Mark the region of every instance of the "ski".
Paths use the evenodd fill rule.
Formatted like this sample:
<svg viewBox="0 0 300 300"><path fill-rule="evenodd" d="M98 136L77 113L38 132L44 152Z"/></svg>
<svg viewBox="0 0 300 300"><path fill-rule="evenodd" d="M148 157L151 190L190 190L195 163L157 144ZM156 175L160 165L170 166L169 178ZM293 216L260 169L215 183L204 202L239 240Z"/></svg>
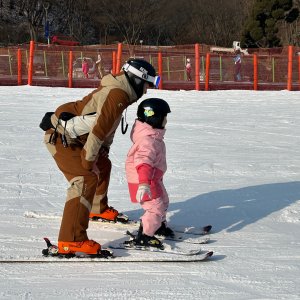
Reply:
<svg viewBox="0 0 300 300"><path fill-rule="evenodd" d="M36 264L51 263L49 264L58 263L135 263L156 263L160 262L165 263L181 263L200 262L204 261L208 259L213 255L213 251L205 251L200 253L196 255L168 255L168 253L165 255L161 255L161 253L152 253L158 255L154 256L144 256L138 255L134 256L126 254L128 249L124 249L116 248L116 250L123 254L112 259L102 258L92 258L72 257L70 258L54 256L45 256L41 258L36 257L16 258L1 259L0 263L7 264ZM144 254L151 253L145 251L144 250ZM142 251L136 250L137 254ZM131 252L134 253L134 251Z"/></svg>
<svg viewBox="0 0 300 300"><path fill-rule="evenodd" d="M156 237L162 241L166 241L181 242L191 244L206 244L210 241L210 237L208 235L204 236L200 236L200 238L197 234L196 236L186 235L183 233L174 232L174 236L169 236L155 235ZM127 229L126 234L130 236L136 234L136 232L129 232Z"/></svg>
<svg viewBox="0 0 300 300"><path fill-rule="evenodd" d="M63 255L58 253L58 247L50 242L49 238L44 238L48 248L43 249L42 253L43 257L42 258L36 257L12 258L4 258L0 259L0 263L69 263L86 263L91 262L95 263L99 262L103 263L108 262L137 262L141 263L154 262L198 262L206 260L213 255L213 251L203 251L199 248L191 250L181 249L175 245L171 246L164 242L164 249L140 247L138 246L130 246L130 243L127 244L121 243L109 245L109 247L94 255L89 255L79 252L73 254ZM128 251L132 252L129 255Z"/></svg>
<svg viewBox="0 0 300 300"><path fill-rule="evenodd" d="M134 228L135 228L140 225L140 220L133 220L129 219L125 214L120 213L120 219L115 221L110 221L102 219L96 218L96 217L89 219L92 221L104 225L111 225L115 227ZM173 231L175 232L187 234L198 235L205 235L211 232L212 226L213 225L208 225L200 227L193 226L177 225L169 225L171 226ZM61 216L56 214L43 214L38 212L32 211L27 211L24 215L26 218L59 219L61 218Z"/></svg>
<svg viewBox="0 0 300 300"><path fill-rule="evenodd" d="M179 233L175 232L175 235L172 237L166 236L168 237L161 236L157 236L157 238L163 241L165 240L168 241L181 242L191 244L205 244L209 243L210 239L207 235L202 237L202 236L191 237L187 237L184 233Z"/></svg>
<svg viewBox="0 0 300 300"><path fill-rule="evenodd" d="M135 242L136 234L135 234L128 231L125 233L130 236L131 239L125 241L121 243L109 245L109 248L114 249L119 249L134 250L145 251L158 252L172 254L189 256L196 255L200 254L202 250L198 246L198 248L193 250L189 249L189 250L182 249L176 246L177 245L172 245L165 243L163 244L161 248L138 245Z"/></svg>
<svg viewBox="0 0 300 300"><path fill-rule="evenodd" d="M157 248L153 247L148 247L137 245L130 245L122 243L118 243L120 244L115 244L109 245L109 248L116 250L116 249L132 251L136 251L149 252L155 253L170 254L180 256L196 256L198 261L199 260L203 260L213 255L213 251L207 251L203 252L200 248L192 250L187 250L181 249L177 247L172 247L169 245L165 245L164 249Z"/></svg>
<svg viewBox="0 0 300 300"><path fill-rule="evenodd" d="M205 225L207 226L200 227L190 226L192 227L180 226L175 226L175 230L174 231L186 234L199 235L205 235L210 233L212 228L212 225Z"/></svg>
<svg viewBox="0 0 300 300"><path fill-rule="evenodd" d="M210 233L212 229L212 225L207 225L200 227L191 226L189 227L181 225L170 225L170 226L174 232L183 234L200 235L206 235ZM140 220L134 220L128 219L127 223L115 221L109 221L101 219L96 219L94 218L89 220L93 221L98 222L103 225L111 225L115 227L134 228L138 227L140 224Z"/></svg>

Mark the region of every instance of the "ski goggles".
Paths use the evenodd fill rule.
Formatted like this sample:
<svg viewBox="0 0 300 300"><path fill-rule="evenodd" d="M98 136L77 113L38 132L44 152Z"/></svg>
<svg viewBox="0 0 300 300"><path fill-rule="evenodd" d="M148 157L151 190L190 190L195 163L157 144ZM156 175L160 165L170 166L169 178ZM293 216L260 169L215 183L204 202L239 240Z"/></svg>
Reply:
<svg viewBox="0 0 300 300"><path fill-rule="evenodd" d="M139 70L127 63L121 68L126 72L128 71L140 78L149 83L156 88L158 89L161 78L160 76L154 76L148 75L147 71L145 69L144 72L141 70Z"/></svg>

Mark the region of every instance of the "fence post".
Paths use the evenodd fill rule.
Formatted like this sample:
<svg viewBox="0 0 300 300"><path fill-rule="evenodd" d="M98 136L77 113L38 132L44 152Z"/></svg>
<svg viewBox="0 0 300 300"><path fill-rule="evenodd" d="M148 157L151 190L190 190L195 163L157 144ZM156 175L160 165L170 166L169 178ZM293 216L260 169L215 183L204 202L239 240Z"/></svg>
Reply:
<svg viewBox="0 0 300 300"><path fill-rule="evenodd" d="M210 53L207 53L206 56L206 67L205 82L205 91L209 91L209 82L210 66Z"/></svg>
<svg viewBox="0 0 300 300"><path fill-rule="evenodd" d="M32 85L33 69L34 52L34 41L30 41L30 52L29 57L28 74L28 85Z"/></svg>
<svg viewBox="0 0 300 300"><path fill-rule="evenodd" d="M298 52L298 73L299 83L298 88L300 91L300 52Z"/></svg>
<svg viewBox="0 0 300 300"><path fill-rule="evenodd" d="M64 57L64 53L65 52L61 51L61 57L62 65L63 77L65 77L65 72Z"/></svg>
<svg viewBox="0 0 300 300"><path fill-rule="evenodd" d="M254 54L253 57L253 88L254 90L258 90L258 59L257 54Z"/></svg>
<svg viewBox="0 0 300 300"><path fill-rule="evenodd" d="M293 46L288 46L288 77L287 86L287 90L290 91L292 90L292 71L293 55Z"/></svg>
<svg viewBox="0 0 300 300"><path fill-rule="evenodd" d="M18 81L18 85L22 85L22 58L21 49L18 49L17 53L18 67L18 75L17 79L18 77L17 83Z"/></svg>
<svg viewBox="0 0 300 300"><path fill-rule="evenodd" d="M112 54L112 74L115 75L116 75L116 55L117 55L116 51L113 51Z"/></svg>
<svg viewBox="0 0 300 300"><path fill-rule="evenodd" d="M272 78L273 84L275 81L275 59L276 58L272 57Z"/></svg>
<svg viewBox="0 0 300 300"><path fill-rule="evenodd" d="M122 52L122 43L118 43L117 56L116 68L116 72L115 74L119 73L121 68L121 64Z"/></svg>
<svg viewBox="0 0 300 300"><path fill-rule="evenodd" d="M71 88L73 87L73 52L71 51L69 51L69 74L68 87Z"/></svg>
<svg viewBox="0 0 300 300"><path fill-rule="evenodd" d="M219 60L220 74L220 81L223 81L222 72L223 74L222 67L222 57L223 56L219 55Z"/></svg>
<svg viewBox="0 0 300 300"><path fill-rule="evenodd" d="M199 91L200 89L200 59L199 48L199 43L196 43L195 46L195 90Z"/></svg>
<svg viewBox="0 0 300 300"><path fill-rule="evenodd" d="M167 66L168 80L170 80L170 60L168 56L167 58Z"/></svg>
<svg viewBox="0 0 300 300"><path fill-rule="evenodd" d="M48 77L47 62L46 50L45 52L44 50L44 63L45 73L46 77Z"/></svg>
<svg viewBox="0 0 300 300"><path fill-rule="evenodd" d="M163 89L163 82L162 78L163 72L163 63L162 54L160 51L158 54L158 73L160 77L159 88L159 89Z"/></svg>

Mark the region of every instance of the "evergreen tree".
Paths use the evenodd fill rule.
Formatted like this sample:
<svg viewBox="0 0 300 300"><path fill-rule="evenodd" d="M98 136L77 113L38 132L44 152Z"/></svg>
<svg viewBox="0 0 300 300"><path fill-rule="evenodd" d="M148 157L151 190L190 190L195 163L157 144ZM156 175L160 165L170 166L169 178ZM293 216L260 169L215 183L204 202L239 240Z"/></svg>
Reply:
<svg viewBox="0 0 300 300"><path fill-rule="evenodd" d="M277 35L278 31L278 22L286 18L290 20L298 14L292 10L293 4L293 0L257 0L254 4L252 12L246 24L245 29L242 40L242 44L246 45L248 47L274 47L282 45L280 39Z"/></svg>

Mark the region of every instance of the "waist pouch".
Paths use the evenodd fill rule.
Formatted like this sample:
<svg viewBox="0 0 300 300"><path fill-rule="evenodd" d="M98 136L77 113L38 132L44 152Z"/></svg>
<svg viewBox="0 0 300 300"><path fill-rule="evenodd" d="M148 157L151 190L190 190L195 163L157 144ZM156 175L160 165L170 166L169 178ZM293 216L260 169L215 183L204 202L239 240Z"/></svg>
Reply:
<svg viewBox="0 0 300 300"><path fill-rule="evenodd" d="M43 131L48 131L46 130L53 128L54 130L54 127L51 121L51 117L54 112L47 112L44 116L39 126Z"/></svg>

